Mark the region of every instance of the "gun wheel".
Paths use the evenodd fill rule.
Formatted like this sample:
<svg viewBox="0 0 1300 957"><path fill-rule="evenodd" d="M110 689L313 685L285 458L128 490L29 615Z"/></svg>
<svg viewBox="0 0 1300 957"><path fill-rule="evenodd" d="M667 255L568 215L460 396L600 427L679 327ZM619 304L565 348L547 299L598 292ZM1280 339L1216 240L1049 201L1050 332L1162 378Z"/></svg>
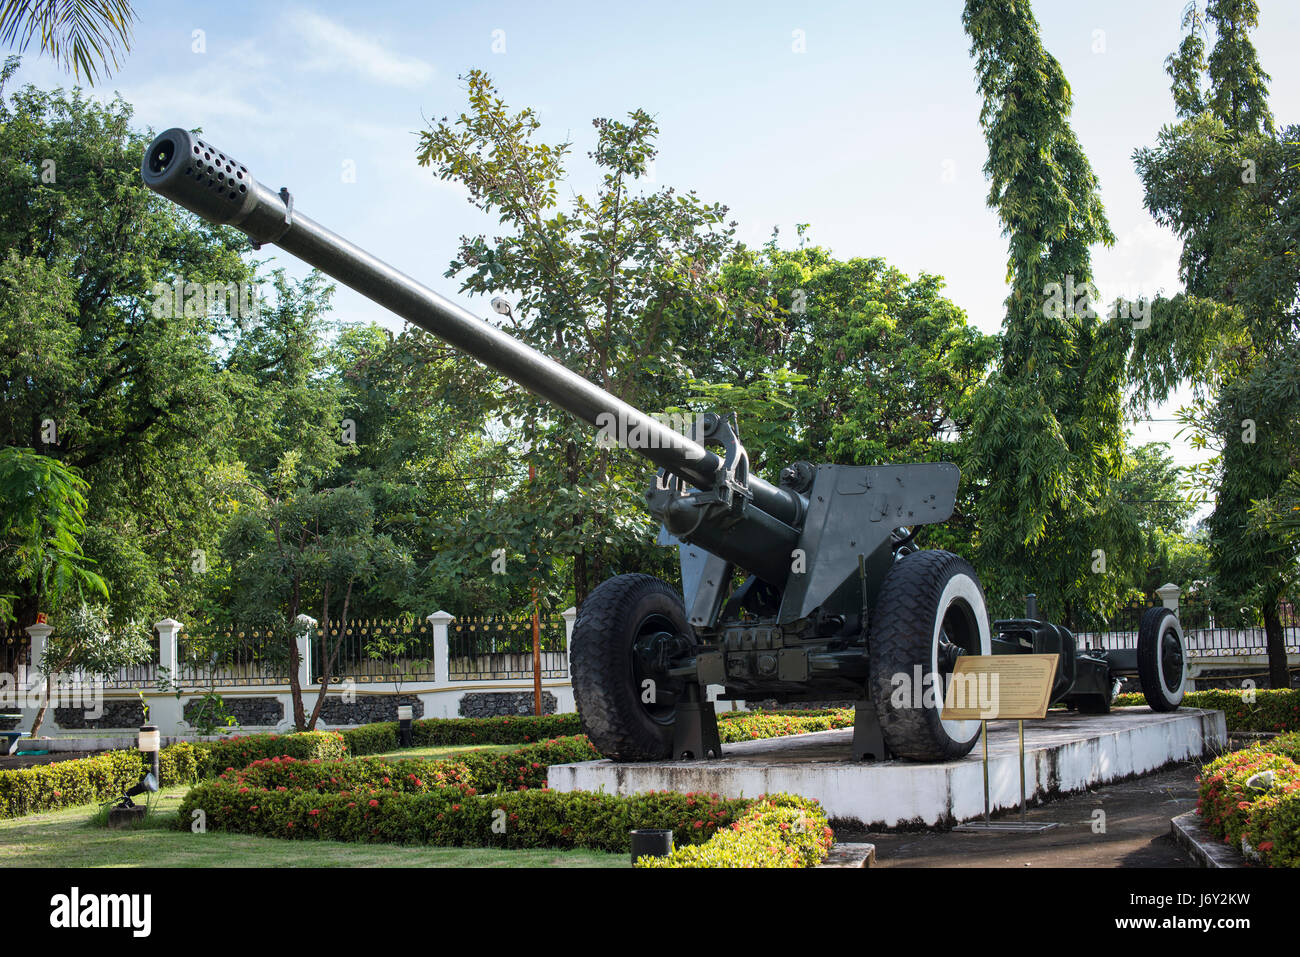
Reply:
<svg viewBox="0 0 1300 957"><path fill-rule="evenodd" d="M1161 607L1147 609L1140 623L1137 656L1140 686L1148 705L1156 712L1168 712L1178 708L1184 696L1186 685L1186 655L1180 622L1172 610Z"/></svg>
<svg viewBox="0 0 1300 957"><path fill-rule="evenodd" d="M583 730L603 756L619 761L657 760L671 755L677 701L685 694L685 680L667 674L666 668L673 659L688 654L694 643L679 594L664 582L646 574L624 574L607 579L588 595L575 622L571 646L571 673L576 704Z"/></svg>
<svg viewBox="0 0 1300 957"><path fill-rule="evenodd" d="M991 634L983 592L974 569L960 556L941 550L921 550L896 561L884 580L874 613L869 642L870 689L887 747L897 756L918 761L947 761L966 755L979 737L980 721L941 720L945 689L960 654L990 655Z"/></svg>

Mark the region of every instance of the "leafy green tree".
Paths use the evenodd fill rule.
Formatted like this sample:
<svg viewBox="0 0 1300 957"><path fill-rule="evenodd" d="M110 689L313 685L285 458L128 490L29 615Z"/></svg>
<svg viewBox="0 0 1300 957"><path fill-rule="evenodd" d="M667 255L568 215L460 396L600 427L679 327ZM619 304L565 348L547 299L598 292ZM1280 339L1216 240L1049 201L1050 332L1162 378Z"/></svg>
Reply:
<svg viewBox="0 0 1300 957"><path fill-rule="evenodd" d="M518 575L491 575L480 551L489 537L500 545L501 533L485 531L494 514L507 517L514 511L500 496L513 492L526 472L522 462L512 455L511 434L495 427L491 417L501 401L499 382L481 366L421 329L407 328L396 334L375 325L345 328L334 345L332 364L341 379L343 414L354 423L356 442L342 474L373 491L377 523L425 572L415 578L412 591L394 596L392 607L365 607L364 617L387 617L417 609L444 609L458 615L519 611L528 599ZM519 543L525 553L530 542Z"/></svg>
<svg viewBox="0 0 1300 957"><path fill-rule="evenodd" d="M804 246L794 250L778 249L775 239L761 250L738 249L724 264L720 286L722 315L710 323L712 331L690 358L694 368L689 405L738 410L754 467L773 471L796 459L829 460L851 465L946 458L950 451L944 439L956 430L963 405L983 379L997 342L966 323L964 312L941 295L942 279L924 273L914 281L879 258L837 261L827 249Z"/></svg>
<svg viewBox="0 0 1300 957"><path fill-rule="evenodd" d="M1267 105L1266 77L1248 36L1259 20L1254 0L1225 0L1208 4L1204 20L1215 28L1216 40L1207 61L1200 58L1205 46L1185 42L1168 64L1180 121L1161 130L1156 145L1134 152L1148 210L1184 242L1179 268L1185 291L1153 304L1151 328L1137 335L1132 363L1138 402L1162 401L1183 381L1192 384L1193 401L1180 413L1198 446L1215 453L1195 476L1204 499L1214 495L1214 509L1207 523L1216 590L1242 618L1262 620L1268 637L1271 681L1276 688L1288 685L1284 635L1277 605L1295 586L1300 542L1284 520L1295 503L1289 478L1300 465L1300 265L1295 250L1300 228L1300 171L1296 151L1300 126L1277 131Z"/></svg>
<svg viewBox="0 0 1300 957"><path fill-rule="evenodd" d="M255 273L238 252L247 245L233 231L213 229L147 190L139 180L139 158L149 138L130 129L131 110L119 100L104 106L77 93L8 87L18 60L10 59L0 73L0 247L6 252L0 263L0 444L33 449L77 470L88 484L84 547L109 584L115 621L159 613L187 614L203 552L216 542L219 516L214 507L211 465L229 460L232 410L221 359L214 344L237 336L238 319L218 309L165 309L171 299L159 290L252 281ZM16 589L15 613L23 625L35 619L36 595L26 586Z"/></svg>
<svg viewBox="0 0 1300 957"><path fill-rule="evenodd" d="M1073 95L1059 62L1044 49L1029 3L1006 0L967 0L963 14L983 103L980 117L988 145L989 206L996 209L1009 243L1008 279L1012 287L1006 303L999 365L969 403L965 461L978 498L977 564L994 605L1014 611L1026 591L1039 593L1044 611L1068 622L1084 610L1103 612L1121 601L1125 583L1110 570L1128 565L1141 544L1140 530L1109 512L1110 485L1123 463L1122 390L1130 321L1114 306L1108 319L1092 291L1091 245L1115 242L1100 200L1097 180L1069 122Z"/></svg>
<svg viewBox="0 0 1300 957"><path fill-rule="evenodd" d="M93 569L94 562L83 553L81 538L85 531L86 484L76 471L51 458L23 448L0 447L0 573L5 581L27 585L30 592L46 610L57 609L69 594L81 599L88 593L108 598L107 585ZM0 621L12 618L12 595L0 595Z"/></svg>
<svg viewBox="0 0 1300 957"><path fill-rule="evenodd" d="M148 660L154 652L148 631L137 622L110 624L105 608L82 602L70 606L51 619L53 630L39 667L46 680L46 694L35 716L31 730L32 737L38 734L50 703L52 686L56 676L76 672L93 677L106 677L116 674L120 668Z"/></svg>
<svg viewBox="0 0 1300 957"><path fill-rule="evenodd" d="M664 385L673 382L684 313L692 313L733 238L723 208L670 188L648 189L643 179L656 154L657 125L645 111L632 111L625 121L600 118L593 122L597 141L589 155L601 177L594 197L574 195L566 211L560 206L558 184L565 176L570 144L538 142L539 121L531 108L511 113L484 72L472 71L466 77L470 108L453 120L443 119L421 134L419 161L443 179L456 180L468 189L471 203L500 221L501 236L465 236L447 275L461 277L461 291L511 296L510 330L628 403L652 412L665 410ZM643 461L598 445L592 430L517 390L504 388L498 418L516 428L517 455L537 465L535 486L512 501L511 514L534 516L515 528L545 530L545 548L500 540L506 529L491 526L478 536L483 574L499 549L568 557L575 599L579 603L595 583L634 556L650 561L651 523L638 503L647 472ZM545 591L561 590L540 561L514 563L523 581L542 574Z"/></svg>
<svg viewBox="0 0 1300 957"><path fill-rule="evenodd" d="M386 535L376 533L373 501L367 490L350 485L317 491L297 485L290 458L278 478L276 487L260 504L242 508L226 529L222 545L229 570L230 612L243 628L269 631L279 651L287 658L295 726L299 730L313 730L341 658L349 623L356 617L354 601L370 590L398 587L410 573L409 560ZM310 715L305 708L298 673L300 659L296 640L300 633L299 614L311 615L317 621L311 668L319 676L319 695Z"/></svg>

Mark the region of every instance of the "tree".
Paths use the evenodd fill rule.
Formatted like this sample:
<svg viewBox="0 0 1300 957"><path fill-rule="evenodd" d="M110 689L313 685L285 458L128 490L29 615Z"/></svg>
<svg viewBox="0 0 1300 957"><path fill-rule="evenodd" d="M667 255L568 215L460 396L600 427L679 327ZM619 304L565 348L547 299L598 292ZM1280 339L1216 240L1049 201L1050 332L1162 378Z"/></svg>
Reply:
<svg viewBox="0 0 1300 957"><path fill-rule="evenodd" d="M318 491L298 486L289 458L273 491L259 506L242 509L226 530L222 545L229 568L230 610L244 628L269 631L276 645L287 658L295 726L299 730L313 730L344 650L349 623L355 616L353 601L367 590L391 588L409 574L409 561L386 536L376 533L373 503L367 491L352 485ZM300 615L314 613L317 622L312 667L319 675L319 695L309 716L306 711L298 678Z"/></svg>
<svg viewBox="0 0 1300 957"><path fill-rule="evenodd" d="M1134 151L1135 164L1144 184L1145 203L1158 223L1172 229L1184 243L1179 265L1184 292L1153 304L1151 328L1137 337L1132 363L1138 402L1162 401L1183 381L1193 385L1193 401L1180 412L1196 444L1215 453L1195 476L1203 497L1216 496L1207 526L1216 586L1249 618L1262 619L1268 638L1271 683L1278 688L1290 684L1278 604L1296 584L1297 540L1284 519L1291 507L1289 476L1300 470L1300 287L1300 265L1296 250L1300 227L1300 171L1296 164L1300 126L1277 132L1267 105L1266 77L1248 36L1259 20L1254 0L1218 0L1207 5L1205 21L1215 27L1216 41L1207 62L1186 39L1168 65L1180 122L1161 129L1155 146Z"/></svg>
<svg viewBox="0 0 1300 957"><path fill-rule="evenodd" d="M216 542L219 520L211 467L231 459L234 418L223 355L216 346L239 338L240 316L189 294L178 310L170 292L253 285L255 269L240 258L247 242L232 230L211 228L142 186L138 161L150 137L131 130L131 109L119 100L103 106L76 93L7 87L18 61L11 58L0 73L0 247L6 251L0 262L0 444L33 449L77 470L88 485L84 547L111 588L110 616L118 622L157 613L185 616L201 576L202 556ZM16 589L15 613L23 625L35 620L36 594L27 586Z"/></svg>
<svg viewBox="0 0 1300 957"><path fill-rule="evenodd" d="M980 118L988 145L989 206L996 209L1009 243L1008 279L1012 286L1006 305L999 365L970 401L964 459L978 499L977 564L994 604L1013 610L1027 590L1040 593L1045 613L1070 621L1081 610L1103 612L1120 600L1121 582L1107 569L1142 546L1139 531L1108 511L1109 485L1120 471L1123 450L1122 395L1124 364L1130 337L1129 323L1119 307L1102 316L1092 282L1089 246L1115 242L1100 200L1098 182L1069 122L1072 94L1059 62L1044 49L1029 4L1010 0L967 0L963 14L983 101Z"/></svg>
<svg viewBox="0 0 1300 957"><path fill-rule="evenodd" d="M0 573L5 581L29 585L29 591L46 610L57 609L69 594L82 599L87 592L107 598L109 589L92 567L95 563L82 552L81 537L85 533L86 484L76 471L51 458L26 449L7 447L0 449ZM12 595L0 595L0 621L12 618Z"/></svg>
<svg viewBox="0 0 1300 957"><path fill-rule="evenodd" d="M511 113L484 72L474 70L466 76L470 109L453 120L443 119L421 134L419 161L443 179L455 179L467 188L472 205L499 218L502 236L465 236L447 275L461 277L461 290L481 295L505 293L513 298L510 320L514 333L630 404L652 412L665 410L664 392L674 381L684 319L709 292L708 282L732 241L732 227L724 223L725 209L669 188L647 189L643 180L656 154L657 125L645 111L632 111L625 120L594 119L595 145L589 155L601 177L594 197L574 196L567 211L560 209L557 184L565 177L570 144L536 142L540 123L532 109ZM653 526L638 504L646 470L644 463L595 444L590 428L512 388L506 388L498 412L524 444L515 451L540 465L535 486L512 502L514 515L532 514L531 527L549 532L544 553L569 557L575 600L580 603L595 582L633 555L645 557ZM478 539L484 573L498 549L512 547L495 527ZM546 575L544 566L514 564L525 575Z"/></svg>
<svg viewBox="0 0 1300 957"><path fill-rule="evenodd" d="M78 80L84 76L94 83L101 69L107 69L110 59L115 70L119 65L119 45L123 54L129 50L135 13L129 0L3 0L0 4L0 40L25 52L33 39L40 37L40 52L51 56L62 69L71 70Z"/></svg>
<svg viewBox="0 0 1300 957"><path fill-rule="evenodd" d="M112 626L103 607L80 603L68 608L53 619L55 625L39 667L46 680L46 693L34 719L30 734L34 737L38 734L50 703L55 676L71 672L100 677L116 674L120 668L148 660L154 652L147 631L136 622Z"/></svg>
<svg viewBox="0 0 1300 957"><path fill-rule="evenodd" d="M954 418L984 377L997 341L968 325L961 310L941 295L942 278L924 274L913 280L880 258L840 261L822 247L781 250L774 239L762 250L739 249L724 263L720 284L721 314L708 323L709 331L687 358L693 368L687 404L738 410L755 470L773 471L797 459L830 460L846 464L936 460L950 454L945 438L958 426Z"/></svg>

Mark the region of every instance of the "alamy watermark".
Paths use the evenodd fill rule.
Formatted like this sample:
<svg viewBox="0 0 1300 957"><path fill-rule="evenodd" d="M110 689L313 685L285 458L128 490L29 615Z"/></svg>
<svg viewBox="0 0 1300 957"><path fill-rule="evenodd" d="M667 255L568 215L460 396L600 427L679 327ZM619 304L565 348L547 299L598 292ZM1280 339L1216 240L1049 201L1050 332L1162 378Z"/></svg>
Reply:
<svg viewBox="0 0 1300 957"><path fill-rule="evenodd" d="M7 672L0 672L0 709L37 709L43 707L81 709L87 720L96 720L103 717L104 689L103 679L78 673L55 673L48 676L38 675L24 681Z"/></svg>
<svg viewBox="0 0 1300 957"><path fill-rule="evenodd" d="M595 423L598 429L596 440L599 447L604 448L622 447L632 449L681 448L684 444L678 439L703 435L705 430L705 416L701 413L658 413L632 418L622 411L616 415L610 411L598 414ZM688 460L702 457L697 449L686 449L686 456ZM655 423L665 428L654 428Z"/></svg>
<svg viewBox="0 0 1300 957"><path fill-rule="evenodd" d="M157 319L164 319L222 314L238 319L254 319L262 309L261 284L254 282L188 282L179 277L171 284L160 281L154 284L150 293L152 316Z"/></svg>
<svg viewBox="0 0 1300 957"><path fill-rule="evenodd" d="M1043 291L1042 313L1045 318L1062 319L1067 317L1082 318L1099 318L1098 305L1101 301L1101 295L1096 285L1090 281L1076 283L1073 275L1066 275L1064 283L1052 282L1045 284ZM1121 318L1132 320L1133 328L1144 329L1150 327L1151 300L1141 296L1134 300L1119 298L1112 303L1106 314L1109 319Z"/></svg>

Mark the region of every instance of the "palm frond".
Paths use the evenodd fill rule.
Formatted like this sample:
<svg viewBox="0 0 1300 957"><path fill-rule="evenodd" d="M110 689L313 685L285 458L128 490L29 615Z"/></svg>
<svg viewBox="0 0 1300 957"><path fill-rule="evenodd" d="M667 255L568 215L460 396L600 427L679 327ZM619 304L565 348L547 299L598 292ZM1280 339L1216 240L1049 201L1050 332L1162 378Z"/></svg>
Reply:
<svg viewBox="0 0 1300 957"><path fill-rule="evenodd" d="M101 70L107 71L110 61L114 70L120 65L119 56L129 49L135 13L129 0L0 0L0 41L23 52L39 36L41 53L49 55L62 69L71 71L78 80L85 78L94 84Z"/></svg>

